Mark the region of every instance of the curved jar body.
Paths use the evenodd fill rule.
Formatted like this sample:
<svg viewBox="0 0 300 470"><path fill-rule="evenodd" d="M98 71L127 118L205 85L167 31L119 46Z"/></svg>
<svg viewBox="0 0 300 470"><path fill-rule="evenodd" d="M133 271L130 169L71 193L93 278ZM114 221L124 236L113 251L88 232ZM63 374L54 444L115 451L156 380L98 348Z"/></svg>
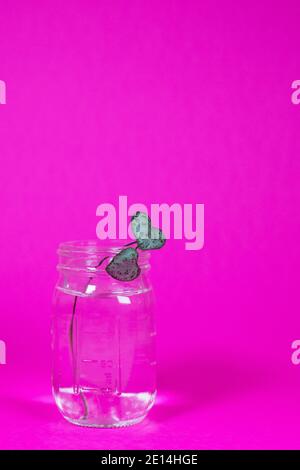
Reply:
<svg viewBox="0 0 300 470"><path fill-rule="evenodd" d="M125 282L114 279L104 270L108 263L122 248L93 242L71 242L61 244L58 251L59 257L59 278L55 288L52 328L53 373L52 378L54 398L59 409L65 418L72 423L86 426L107 427L125 426L141 421L153 405L156 392L155 331L153 313L153 297L151 285L148 278L149 262L149 254L145 252L139 254L138 262L141 269L139 277L133 281Z"/></svg>

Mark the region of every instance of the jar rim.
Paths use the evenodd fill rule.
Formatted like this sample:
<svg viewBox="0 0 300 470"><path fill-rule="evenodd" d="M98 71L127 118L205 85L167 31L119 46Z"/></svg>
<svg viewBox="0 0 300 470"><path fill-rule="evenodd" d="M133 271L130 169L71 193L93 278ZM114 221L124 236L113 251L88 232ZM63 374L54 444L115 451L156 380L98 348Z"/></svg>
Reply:
<svg viewBox="0 0 300 470"><path fill-rule="evenodd" d="M116 240L109 239L103 240L92 239L88 240L76 240L61 242L58 247L58 253L61 254L64 252L66 253L79 253L94 254L100 252L105 252L105 251L113 253L118 252L123 249L134 244L134 240L127 239L123 240L116 239Z"/></svg>
<svg viewBox="0 0 300 470"><path fill-rule="evenodd" d="M130 239L122 240L118 239L114 240L110 239L104 240L90 239L92 240L80 240L68 241L60 243L58 247L57 253L61 259L95 259L95 257L102 256L112 257L127 248L136 248L135 243L137 241ZM140 263L144 264L148 262L150 257L149 251L139 250L138 251Z"/></svg>

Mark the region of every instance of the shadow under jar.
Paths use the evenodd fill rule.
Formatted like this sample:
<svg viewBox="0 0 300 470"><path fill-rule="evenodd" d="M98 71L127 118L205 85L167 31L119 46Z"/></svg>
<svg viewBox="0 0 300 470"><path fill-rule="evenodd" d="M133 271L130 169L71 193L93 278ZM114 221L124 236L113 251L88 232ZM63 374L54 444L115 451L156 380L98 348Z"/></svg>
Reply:
<svg viewBox="0 0 300 470"><path fill-rule="evenodd" d="M155 332L153 312L153 297L152 288L148 278L150 252L138 252L138 263L142 271L135 280L126 282L114 279L105 271L105 267L125 246L89 241L61 243L58 250L59 260L58 267L59 277L55 288L52 324L52 341L53 363L52 382L55 401L63 416L72 423L85 426L104 427L119 427L138 423L144 418L154 403L156 392Z"/></svg>

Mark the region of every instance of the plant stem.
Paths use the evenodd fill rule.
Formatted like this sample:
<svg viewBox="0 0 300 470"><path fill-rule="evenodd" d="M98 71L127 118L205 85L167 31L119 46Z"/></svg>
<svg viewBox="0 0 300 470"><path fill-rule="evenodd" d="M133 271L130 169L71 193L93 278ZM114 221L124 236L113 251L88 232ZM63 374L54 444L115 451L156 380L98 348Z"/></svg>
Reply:
<svg viewBox="0 0 300 470"><path fill-rule="evenodd" d="M133 245L137 243L136 239L135 241L129 243L124 245L124 246L128 247L126 246L130 246Z"/></svg>

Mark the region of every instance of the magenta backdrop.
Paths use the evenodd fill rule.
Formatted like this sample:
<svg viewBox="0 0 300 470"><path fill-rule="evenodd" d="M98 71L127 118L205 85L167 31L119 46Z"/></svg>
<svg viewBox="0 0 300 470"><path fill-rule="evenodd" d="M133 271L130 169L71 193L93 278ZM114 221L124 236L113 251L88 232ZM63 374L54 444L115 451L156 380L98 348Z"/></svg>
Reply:
<svg viewBox="0 0 300 470"><path fill-rule="evenodd" d="M80 1L0 1L0 77L7 85L7 105L0 105L1 202L0 207L1 283L2 287L0 337L7 344L7 365L0 365L0 447L4 449L49 449L270 448L299 448L299 369L291 363L291 341L300 337L299 300L300 108L291 103L291 82L300 78L299 59L299 1L255 1L247 2L152 0L148 2L121 0ZM157 294L159 392L157 404L143 424L121 430L98 430L78 428L64 421L52 401L50 387L50 333L51 296L56 277L56 246L63 240L95 238L97 204L105 202L117 203L119 195L127 195L129 203L205 203L205 245L202 251L185 251L183 241L170 241L162 252L153 254L152 278Z"/></svg>

